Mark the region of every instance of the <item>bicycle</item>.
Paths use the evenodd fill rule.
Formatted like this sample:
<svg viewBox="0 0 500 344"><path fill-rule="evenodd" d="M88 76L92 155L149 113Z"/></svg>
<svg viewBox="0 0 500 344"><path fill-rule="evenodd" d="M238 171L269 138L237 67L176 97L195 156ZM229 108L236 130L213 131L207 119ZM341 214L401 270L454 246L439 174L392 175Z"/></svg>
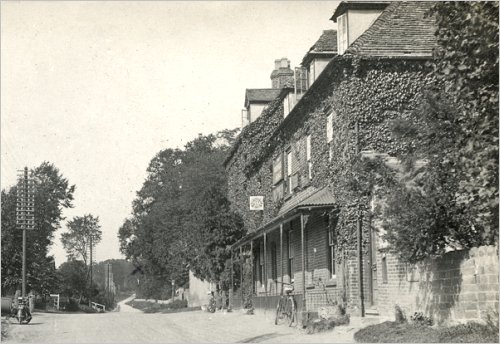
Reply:
<svg viewBox="0 0 500 344"><path fill-rule="evenodd" d="M282 282L277 282L285 285L284 290L286 295L283 295L283 289L276 310L275 325L281 323L286 320L286 321L290 327L295 321L295 325L297 325L297 306L296 302L292 293L294 289L293 284Z"/></svg>

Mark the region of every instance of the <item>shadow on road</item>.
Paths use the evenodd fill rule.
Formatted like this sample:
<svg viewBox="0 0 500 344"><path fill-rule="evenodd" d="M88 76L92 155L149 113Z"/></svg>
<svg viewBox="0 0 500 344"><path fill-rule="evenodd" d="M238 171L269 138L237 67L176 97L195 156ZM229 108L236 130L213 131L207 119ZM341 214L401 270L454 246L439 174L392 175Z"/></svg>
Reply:
<svg viewBox="0 0 500 344"><path fill-rule="evenodd" d="M274 338L281 336L285 336L289 334L270 333L269 334L265 334L254 337L248 338L240 341L237 343L256 343L264 341L269 339Z"/></svg>

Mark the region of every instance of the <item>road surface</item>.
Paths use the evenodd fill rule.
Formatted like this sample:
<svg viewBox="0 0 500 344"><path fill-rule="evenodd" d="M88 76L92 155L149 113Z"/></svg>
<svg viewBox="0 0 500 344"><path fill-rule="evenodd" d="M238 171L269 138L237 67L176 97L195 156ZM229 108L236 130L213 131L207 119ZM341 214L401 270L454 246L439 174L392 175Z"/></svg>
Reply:
<svg viewBox="0 0 500 344"><path fill-rule="evenodd" d="M353 334L356 329L342 326L331 332L308 335L302 330L281 325L275 326L271 314L247 315L240 312L225 313L219 312L212 314L206 312L198 311L164 314L159 313L145 314L124 304L126 300L120 304L119 312L93 314L35 313L32 322L28 325L19 325L12 321L9 330L9 336L6 343L114 343L152 343L235 342L255 342L310 343L353 342Z"/></svg>

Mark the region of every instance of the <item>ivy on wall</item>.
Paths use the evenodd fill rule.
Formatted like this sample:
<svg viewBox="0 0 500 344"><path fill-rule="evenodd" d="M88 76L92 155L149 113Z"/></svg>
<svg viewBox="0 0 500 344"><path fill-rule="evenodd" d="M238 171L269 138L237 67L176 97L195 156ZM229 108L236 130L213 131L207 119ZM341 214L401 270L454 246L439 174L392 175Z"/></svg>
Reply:
<svg viewBox="0 0 500 344"><path fill-rule="evenodd" d="M434 81L424 60L401 60L393 61L375 60L363 61L351 58L336 58L291 113L284 124L281 106L277 103L267 111L243 133L240 143L234 151L228 165L230 196L234 210L242 214L247 230L251 232L277 215L283 201L274 202L272 198L272 159L288 145L298 142L307 135L311 135L312 146L313 180L306 187L311 185L317 187L329 186L335 196L338 206L334 213L339 219L336 227L338 250L347 252L352 250L356 243L356 221L358 214L358 207L365 222L363 226L365 233L364 248L367 249L368 227L366 222L370 215L369 203L373 195L374 185L383 185L393 180L387 176L394 172L379 159L374 161L363 159L356 155L356 138L359 150L372 150L393 154L407 148L392 137L391 124L395 118L404 118L416 108L421 99L421 90ZM248 211L248 195L264 195L266 204L263 214ZM329 146L326 139L326 118L333 110L335 114L333 126L332 159L329 160ZM355 126L357 120L359 127L359 133L356 137ZM378 188L381 193L385 188Z"/></svg>

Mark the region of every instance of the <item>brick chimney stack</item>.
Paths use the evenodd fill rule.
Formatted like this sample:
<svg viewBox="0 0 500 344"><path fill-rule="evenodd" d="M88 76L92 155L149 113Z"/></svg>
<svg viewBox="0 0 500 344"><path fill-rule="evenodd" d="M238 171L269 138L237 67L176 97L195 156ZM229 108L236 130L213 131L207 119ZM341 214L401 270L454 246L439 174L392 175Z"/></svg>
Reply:
<svg viewBox="0 0 500 344"><path fill-rule="evenodd" d="M275 60L275 68L272 72L270 77L272 81L272 88L278 89L288 85L293 85L294 73L290 66L290 61L286 58L283 58Z"/></svg>

